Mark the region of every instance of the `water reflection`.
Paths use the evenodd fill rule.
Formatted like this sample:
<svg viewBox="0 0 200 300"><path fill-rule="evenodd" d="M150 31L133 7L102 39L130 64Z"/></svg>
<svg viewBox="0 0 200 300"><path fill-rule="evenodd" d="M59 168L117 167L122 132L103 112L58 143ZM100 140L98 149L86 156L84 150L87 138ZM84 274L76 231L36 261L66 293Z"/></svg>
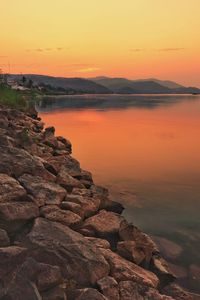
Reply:
<svg viewBox="0 0 200 300"><path fill-rule="evenodd" d="M193 100L197 98L191 95L154 95L80 95L58 96L46 96L41 99L37 104L38 111L47 112L63 109L69 109L73 110L82 109L110 110L115 109L124 109L132 107L144 107L153 108L159 105L169 105L176 102L182 101L185 99L189 100L189 99Z"/></svg>
<svg viewBox="0 0 200 300"><path fill-rule="evenodd" d="M92 171L96 183L108 186L114 198L124 203L126 207L125 214L128 219L150 234L163 237L178 244L183 250L172 264L183 266L187 275L192 264L200 265L200 220L199 216L200 204L200 96L194 96L167 95L135 96L93 96L80 96L52 98L46 98L39 105L40 114L47 126L55 125L57 134L65 136L71 140L73 145L73 155L80 160L83 168ZM189 282L180 278L187 287Z"/></svg>

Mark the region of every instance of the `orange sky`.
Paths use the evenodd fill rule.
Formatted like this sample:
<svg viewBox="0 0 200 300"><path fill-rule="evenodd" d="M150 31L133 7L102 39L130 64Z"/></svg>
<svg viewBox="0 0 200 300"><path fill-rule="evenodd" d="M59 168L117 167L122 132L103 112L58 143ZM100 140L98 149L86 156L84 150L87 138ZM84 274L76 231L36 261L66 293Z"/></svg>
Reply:
<svg viewBox="0 0 200 300"><path fill-rule="evenodd" d="M73 77L89 77L103 75L133 78L141 78L156 77L162 79L171 79L187 85L195 85L200 87L200 0L92 0L14 0L6 1L0 0L1 17L0 22L1 29L0 34L0 67L7 72L10 64L11 73L35 73Z"/></svg>

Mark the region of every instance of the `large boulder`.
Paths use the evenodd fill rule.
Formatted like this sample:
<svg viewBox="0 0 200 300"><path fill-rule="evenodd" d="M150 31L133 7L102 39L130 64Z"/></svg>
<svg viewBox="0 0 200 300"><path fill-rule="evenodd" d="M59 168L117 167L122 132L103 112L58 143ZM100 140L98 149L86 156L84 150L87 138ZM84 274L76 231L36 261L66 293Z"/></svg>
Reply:
<svg viewBox="0 0 200 300"><path fill-rule="evenodd" d="M56 183L45 180L38 176L34 176L27 174L25 174L19 178L20 183L23 185L28 192L30 194L34 197L35 201L38 205L38 206L42 206L46 204L49 205L59 205L64 199L66 195L66 190L57 184Z"/></svg>
<svg viewBox="0 0 200 300"><path fill-rule="evenodd" d="M81 172L80 163L75 159L69 155L63 155L65 156L60 155L62 156L55 156L47 158L48 163L50 163L54 168L57 172L58 173L60 172L61 168L65 168L66 172L68 172L68 174L74 177L75 176L79 175Z"/></svg>
<svg viewBox="0 0 200 300"><path fill-rule="evenodd" d="M68 202L72 202L77 204L80 205L81 208L80 213L81 217L86 218L84 217L89 217L93 215L98 211L100 203L100 200L96 198L89 197L80 195L77 195L72 193L67 195L65 200Z"/></svg>
<svg viewBox="0 0 200 300"><path fill-rule="evenodd" d="M16 231L23 225L28 221L29 221L39 216L39 210L37 206L33 203L29 202L11 202L7 203L0 203L0 227L12 233Z"/></svg>
<svg viewBox="0 0 200 300"><path fill-rule="evenodd" d="M141 249L145 254L145 259L143 263L143 267L144 265L148 269L153 255L159 254L159 251L157 246L153 241L148 235L144 233L135 226L131 224L130 224L125 220L120 224L119 235L122 241L134 241L137 247Z"/></svg>
<svg viewBox="0 0 200 300"><path fill-rule="evenodd" d="M84 239L82 235L61 224L40 218L36 219L32 229L25 240L23 240L22 245L26 245L29 249L29 255L30 255L39 261L44 263L56 265L60 267L63 277L74 279L77 283L85 285L90 284L88 285L94 284L101 278L108 275L109 271L109 266L108 264L98 249L90 242Z"/></svg>
<svg viewBox="0 0 200 300"><path fill-rule="evenodd" d="M74 189L72 188L84 188L83 184L78 180L74 178L70 175L69 176L68 170L64 167L63 166L57 176L56 182L62 186L70 192Z"/></svg>
<svg viewBox="0 0 200 300"><path fill-rule="evenodd" d="M23 262L25 258L27 253L27 249L23 247L14 246L10 246L8 247L0 248L0 280L5 283L7 281L7 277L9 277L9 274L15 270L17 266L18 266Z"/></svg>
<svg viewBox="0 0 200 300"><path fill-rule="evenodd" d="M8 202L23 199L26 195L26 190L20 185L18 181L11 177L5 174L0 174L0 203L3 202Z"/></svg>
<svg viewBox="0 0 200 300"><path fill-rule="evenodd" d="M99 213L85 220L85 221L82 227L84 229L90 230L92 232L98 237L104 238L111 242L113 246L116 242L118 238L118 234L120 226L120 224L123 219L123 217L118 214L104 210L101 210Z"/></svg>
<svg viewBox="0 0 200 300"><path fill-rule="evenodd" d="M111 276L115 278L117 282L124 281L133 281L143 285L151 286L155 288L158 286L159 280L157 276L151 272L142 268L139 266L123 258L109 249L105 249L101 248L100 250L103 255L108 262L110 266L110 276Z"/></svg>
<svg viewBox="0 0 200 300"><path fill-rule="evenodd" d="M0 173L5 173L16 178L17 178L26 173L33 175L39 176L51 181L55 181L55 176L46 170L40 159L36 157L31 155L26 151L25 150L13 147L4 147L0 145L1 160L0 169Z"/></svg>
<svg viewBox="0 0 200 300"><path fill-rule="evenodd" d="M58 222L64 225L66 225L72 227L76 227L80 224L82 220L80 216L69 210L63 210L56 206L48 205L49 206L45 206L39 211L41 211L41 215L45 217L47 219L53 221Z"/></svg>
<svg viewBox="0 0 200 300"><path fill-rule="evenodd" d="M137 245L135 241L119 241L117 245L117 252L118 254L126 259L131 261L138 265L140 265L145 259L145 254L142 248L138 246Z"/></svg>

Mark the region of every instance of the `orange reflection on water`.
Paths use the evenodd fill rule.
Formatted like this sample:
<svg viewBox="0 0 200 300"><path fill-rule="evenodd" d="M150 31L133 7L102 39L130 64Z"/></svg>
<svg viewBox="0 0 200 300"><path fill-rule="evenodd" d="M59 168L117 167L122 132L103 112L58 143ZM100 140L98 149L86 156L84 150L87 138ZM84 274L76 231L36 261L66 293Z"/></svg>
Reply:
<svg viewBox="0 0 200 300"><path fill-rule="evenodd" d="M70 139L73 145L73 154L81 163L83 168L91 170L99 181L104 181L114 179L124 179L129 178L148 181L159 179L160 180L180 180L183 176L190 180L195 180L195 174L200 173L200 117L199 119L200 106L199 102L193 103L191 107L189 101L166 107L161 107L154 109L149 109L133 108L125 110L102 111L86 110L73 111L67 110L41 114L42 118L47 126L54 125L56 128L56 134L65 136Z"/></svg>

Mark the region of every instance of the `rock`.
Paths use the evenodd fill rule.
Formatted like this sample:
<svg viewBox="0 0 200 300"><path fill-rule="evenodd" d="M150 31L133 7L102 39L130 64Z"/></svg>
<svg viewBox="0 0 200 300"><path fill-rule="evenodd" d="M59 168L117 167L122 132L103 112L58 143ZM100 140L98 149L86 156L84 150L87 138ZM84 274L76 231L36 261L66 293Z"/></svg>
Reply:
<svg viewBox="0 0 200 300"><path fill-rule="evenodd" d="M43 293L42 294L42 300L67 300L67 295L66 297L65 290L61 287L56 287L54 288L49 290Z"/></svg>
<svg viewBox="0 0 200 300"><path fill-rule="evenodd" d="M12 202L8 203L0 203L0 225L1 227L9 232L18 230L20 227L28 221L39 216L39 212L38 208L34 203L24 202L16 202L10 203Z"/></svg>
<svg viewBox="0 0 200 300"><path fill-rule="evenodd" d="M108 212L104 210L101 210L98 214L93 216L94 217L87 218L82 227L83 229L87 229L93 232L95 236L107 239L112 245L115 244L115 243L118 238L118 234L120 226L120 224L123 219L120 215L117 214L112 212Z"/></svg>
<svg viewBox="0 0 200 300"><path fill-rule="evenodd" d="M101 201L100 209L105 209L105 210L114 212L119 214L123 214L122 213L124 209L123 205L118 202L111 200L108 198L105 199Z"/></svg>
<svg viewBox="0 0 200 300"><path fill-rule="evenodd" d="M119 284L120 296L120 300L173 300L173 298L164 295L158 294L160 293L156 290L152 288L146 287L148 286L141 285L135 282L131 281L121 281Z"/></svg>
<svg viewBox="0 0 200 300"><path fill-rule="evenodd" d="M147 268L149 268L150 260L151 262L152 255L157 254L159 254L159 251L156 245L148 235L144 233L136 227L133 225L126 222L128 221L124 220L120 225L119 234L120 238L124 241L135 241L137 247L138 247L143 250L144 254L145 252L145 257L144 266Z"/></svg>
<svg viewBox="0 0 200 300"><path fill-rule="evenodd" d="M45 128L44 134L46 136L44 137L51 136L53 135L54 137L55 131L55 127L52 126L50 127Z"/></svg>
<svg viewBox="0 0 200 300"><path fill-rule="evenodd" d="M77 283L85 285L90 284L94 284L101 278L108 275L109 271L109 266L108 264L98 249L94 246L89 241L85 240L83 236L67 227L61 224L40 218L36 219L33 227L31 231L23 241L22 245L26 245L29 249L29 254L40 262L56 265L60 267L63 277L74 279Z"/></svg>
<svg viewBox="0 0 200 300"><path fill-rule="evenodd" d="M101 279L97 282L97 284L101 292L107 299L111 300L115 299L116 300L120 300L119 291L118 283L117 282L113 277L108 276Z"/></svg>
<svg viewBox="0 0 200 300"><path fill-rule="evenodd" d="M159 256L153 255L151 262L151 264L150 269L157 275L160 280L160 287L165 286L172 282L176 279L176 277L172 272L169 267L169 266L165 260Z"/></svg>
<svg viewBox="0 0 200 300"><path fill-rule="evenodd" d="M93 198L79 195L69 194L66 197L66 201L68 202L72 202L77 204L81 206L81 209L80 214L83 218L92 216L93 215L97 212L100 204L100 200L98 199Z"/></svg>
<svg viewBox="0 0 200 300"><path fill-rule="evenodd" d="M58 135L57 140L61 142L65 145L66 150L70 153L72 152L72 145L70 141L60 136L59 137Z"/></svg>
<svg viewBox="0 0 200 300"><path fill-rule="evenodd" d="M108 189L105 188L100 186L94 185L92 185L90 189L93 195L93 196L97 196L101 198L102 199L107 199L109 195Z"/></svg>
<svg viewBox="0 0 200 300"><path fill-rule="evenodd" d="M200 266L193 264L191 266L190 264L189 271L189 283L191 288L195 291L200 292Z"/></svg>
<svg viewBox="0 0 200 300"><path fill-rule="evenodd" d="M92 243L98 248L101 248L110 249L110 243L106 240L100 238L90 237L85 237L85 239L86 239Z"/></svg>
<svg viewBox="0 0 200 300"><path fill-rule="evenodd" d="M41 292L52 288L62 283L62 276L60 270L61 269L57 266L53 266L45 264L40 264L40 272L38 272L37 281L38 290Z"/></svg>
<svg viewBox="0 0 200 300"><path fill-rule="evenodd" d="M63 201L60 206L61 208L65 210L69 210L79 215L82 215L82 209L80 205L76 203L68 201Z"/></svg>
<svg viewBox="0 0 200 300"><path fill-rule="evenodd" d="M6 280L5 277L9 275L10 272L13 272L17 266L21 264L25 258L27 253L27 249L23 247L11 246L8 247L0 248L0 279L1 281L5 281Z"/></svg>
<svg viewBox="0 0 200 300"><path fill-rule="evenodd" d="M131 261L138 265L140 265L145 259L145 254L142 248L137 246L136 242L134 241L120 241L122 242L118 242L117 247L117 252L118 254L126 259Z"/></svg>
<svg viewBox="0 0 200 300"><path fill-rule="evenodd" d="M68 170L63 167L60 171L57 176L56 182L65 188L68 192L72 192L73 188L84 188L83 184L78 180L74 178L68 174Z"/></svg>
<svg viewBox="0 0 200 300"><path fill-rule="evenodd" d="M81 188L74 188L71 195L78 195L84 197L92 197L94 196L91 190L85 189L87 188L81 189L83 188L79 189Z"/></svg>
<svg viewBox="0 0 200 300"><path fill-rule="evenodd" d="M20 183L24 186L27 191L35 198L35 202L39 205L37 206L42 206L46 204L49 205L53 204L53 205L57 204L58 205L63 201L66 195L66 190L58 185L58 184L44 180L40 177L36 176L32 176L28 174L25 174L19 178Z"/></svg>
<svg viewBox="0 0 200 300"><path fill-rule="evenodd" d="M36 176L39 176L45 179L50 181L54 181L55 179L54 175L47 171L44 167L44 166L38 158L29 154L27 151L13 147L3 147L0 145L1 160L0 169L0 173L5 173L16 178L17 178L26 173Z"/></svg>
<svg viewBox="0 0 200 300"><path fill-rule="evenodd" d="M7 202L19 200L23 199L26 195L26 192L24 188L20 185L18 181L17 181L13 178L5 174L0 174L0 203L3 202Z"/></svg>
<svg viewBox="0 0 200 300"><path fill-rule="evenodd" d="M79 175L81 172L80 163L75 159L69 155L65 156L56 156L47 158L48 163L50 163L54 168L57 172L58 173L60 172L61 168L65 168L66 172L73 177Z"/></svg>
<svg viewBox="0 0 200 300"><path fill-rule="evenodd" d="M133 281L143 285L151 286L155 288L158 286L159 281L156 275L151 272L140 267L133 263L126 260L117 254L108 249L106 249L100 248L101 253L103 254L105 258L108 262L110 266L110 276L114 277L117 282L124 281Z"/></svg>
<svg viewBox="0 0 200 300"><path fill-rule="evenodd" d="M174 242L162 237L154 236L152 236L153 241L154 240L158 247L162 255L167 259L172 260L172 261L177 259L181 254L183 251L182 247Z"/></svg>
<svg viewBox="0 0 200 300"><path fill-rule="evenodd" d="M10 245L10 240L6 231L2 229L0 229L0 247L6 247Z"/></svg>
<svg viewBox="0 0 200 300"><path fill-rule="evenodd" d="M108 300L108 298L107 298L98 291L96 289L90 288L85 288L83 289L78 289L73 292L70 297L69 300Z"/></svg>
<svg viewBox="0 0 200 300"><path fill-rule="evenodd" d="M22 278L18 276L15 280L12 281L10 285L7 289L3 294L1 298L3 300L20 300L24 299L33 300L42 300L42 298L38 290L36 285L30 281L25 278Z"/></svg>
<svg viewBox="0 0 200 300"><path fill-rule="evenodd" d="M82 218L78 215L69 210L64 210L60 209L57 207L53 206L52 209L48 206L41 208L41 215L48 219L48 220L58 222L64 225L71 226L69 227L74 227L78 226L81 222Z"/></svg>
<svg viewBox="0 0 200 300"><path fill-rule="evenodd" d="M82 180L90 182L92 185L93 181L93 180L91 172L85 170L81 170L79 174L74 177L78 179L78 180Z"/></svg>
<svg viewBox="0 0 200 300"><path fill-rule="evenodd" d="M193 296L189 293L184 290L179 286L173 283L167 286L163 289L162 288L162 293L166 294L166 295L170 296L174 299L179 300L194 300Z"/></svg>

